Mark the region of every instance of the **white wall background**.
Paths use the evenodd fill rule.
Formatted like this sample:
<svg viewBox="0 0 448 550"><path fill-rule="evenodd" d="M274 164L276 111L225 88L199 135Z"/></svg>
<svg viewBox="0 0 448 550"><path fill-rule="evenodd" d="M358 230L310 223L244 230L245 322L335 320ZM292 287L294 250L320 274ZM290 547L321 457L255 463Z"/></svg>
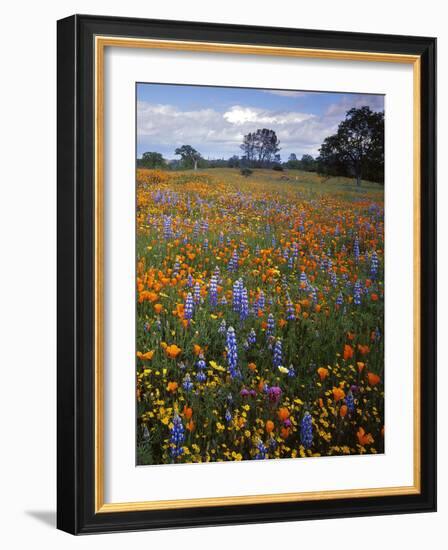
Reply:
<svg viewBox="0 0 448 550"><path fill-rule="evenodd" d="M16 0L2 8L0 111L0 179L1 185L0 220L0 544L9 549L37 546L50 550L54 548L121 548L126 545L164 548L241 548L245 546L322 547L343 546L367 549L399 545L410 550L428 546L441 547L446 539L446 523L448 519L448 474L442 466L448 452L444 399L444 389L448 384L444 347L447 324L448 292L444 279L448 263L444 255L448 222L445 212L448 202L447 164L442 161L439 172L439 276L441 280L439 302L439 403L439 461L439 513L431 514L336 520L109 535L75 538L55 530L55 467L56 301L55 296L56 206L56 19L75 13L81 13L326 29L353 31L437 36L439 40L439 150L441 159L448 146L446 129L448 85L448 37L444 4L438 0L414 1L371 0L370 4L354 0L323 0L307 3L283 0L229 0L225 2L168 0L158 3L110 0L84 0L49 3Z"/></svg>

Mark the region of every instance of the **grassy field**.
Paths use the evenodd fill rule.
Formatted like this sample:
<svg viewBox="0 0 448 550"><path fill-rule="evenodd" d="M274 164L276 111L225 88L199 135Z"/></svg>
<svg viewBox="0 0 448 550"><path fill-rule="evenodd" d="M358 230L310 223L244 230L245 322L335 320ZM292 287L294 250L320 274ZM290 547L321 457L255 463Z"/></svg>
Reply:
<svg viewBox="0 0 448 550"><path fill-rule="evenodd" d="M246 179L235 169L216 169L205 171L168 172L140 169L137 175L137 462L141 464L216 461L374 453L384 451L383 318L384 314L383 261L384 256L383 187L365 181L359 189L349 178L324 179L316 174L297 171L256 170Z"/></svg>

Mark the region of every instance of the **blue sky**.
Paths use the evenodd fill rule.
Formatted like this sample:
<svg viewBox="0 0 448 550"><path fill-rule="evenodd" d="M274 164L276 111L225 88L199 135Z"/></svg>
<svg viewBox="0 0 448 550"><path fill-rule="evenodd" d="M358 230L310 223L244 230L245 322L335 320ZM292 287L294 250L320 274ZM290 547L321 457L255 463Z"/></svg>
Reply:
<svg viewBox="0 0 448 550"><path fill-rule="evenodd" d="M374 95L322 92L273 90L139 83L137 87L137 157L148 151L158 151L167 159L175 158L174 149L186 143L196 148L204 158L226 158L234 154L241 155L240 145L244 134L265 127L275 130L280 141L282 160L287 160L290 153L295 153L299 158L304 154L316 155L324 138L335 132L340 121L344 119L346 111L353 107L368 105L374 110L384 110L384 96Z"/></svg>

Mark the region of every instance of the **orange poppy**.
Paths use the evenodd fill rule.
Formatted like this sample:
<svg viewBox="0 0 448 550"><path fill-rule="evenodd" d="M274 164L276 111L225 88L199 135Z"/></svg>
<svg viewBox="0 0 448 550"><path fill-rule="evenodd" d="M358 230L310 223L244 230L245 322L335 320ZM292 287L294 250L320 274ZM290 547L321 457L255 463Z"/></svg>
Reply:
<svg viewBox="0 0 448 550"><path fill-rule="evenodd" d="M290 413L287 407L280 407L278 411L278 416L279 420L284 421L289 418L290 414Z"/></svg>
<svg viewBox="0 0 448 550"><path fill-rule="evenodd" d="M369 385L374 386L376 386L380 381L381 380L379 376L374 373L370 372L367 375Z"/></svg>
<svg viewBox="0 0 448 550"><path fill-rule="evenodd" d="M156 314L160 314L163 308L162 304L158 303L157 304L153 304L155 305L153 306Z"/></svg>
<svg viewBox="0 0 448 550"><path fill-rule="evenodd" d="M357 434L358 441L361 446L364 446L368 444L371 444L375 441L370 433L366 434L366 433L364 429L365 428L359 427Z"/></svg>
<svg viewBox="0 0 448 550"><path fill-rule="evenodd" d="M189 430L191 433L194 430L195 426L195 424L193 420L191 420L187 423L186 427L188 431Z"/></svg>
<svg viewBox="0 0 448 550"><path fill-rule="evenodd" d="M145 291L140 292L138 300L139 304L145 301L155 302L157 300L158 296L155 292L151 291L147 291L143 290Z"/></svg>
<svg viewBox="0 0 448 550"><path fill-rule="evenodd" d="M329 373L328 369L323 367L321 367L317 369L317 372L319 376L321 381L323 381L328 377Z"/></svg>
<svg viewBox="0 0 448 550"><path fill-rule="evenodd" d="M274 422L270 420L267 420L265 426L266 431L267 433L271 433L274 429Z"/></svg>
<svg viewBox="0 0 448 550"><path fill-rule="evenodd" d="M252 372L256 371L256 364L252 362L251 361L248 365L249 370L253 371Z"/></svg>
<svg viewBox="0 0 448 550"><path fill-rule="evenodd" d="M280 432L280 436L284 439L286 439L290 434L290 428L282 427Z"/></svg>
<svg viewBox="0 0 448 550"><path fill-rule="evenodd" d="M137 357L143 360L151 360L154 354L154 351L149 351L145 353L139 352L137 352Z"/></svg>
<svg viewBox="0 0 448 550"><path fill-rule="evenodd" d="M174 359L180 354L182 350L175 344L171 344L165 348L165 352L168 357L172 359Z"/></svg>
<svg viewBox="0 0 448 550"><path fill-rule="evenodd" d="M366 355L370 350L369 346L365 345L358 344L358 348L359 352L363 355Z"/></svg>
<svg viewBox="0 0 448 550"><path fill-rule="evenodd" d="M189 420L191 419L193 412L192 408L185 405L184 404L183 412L186 419Z"/></svg>
<svg viewBox="0 0 448 550"><path fill-rule="evenodd" d="M167 391L171 392L169 393L174 393L177 389L178 387L178 383L174 381L169 381L167 387Z"/></svg>
<svg viewBox="0 0 448 550"><path fill-rule="evenodd" d="M354 352L354 350L352 346L348 344L345 344L344 349L343 356L344 360L347 360L353 358Z"/></svg>
<svg viewBox="0 0 448 550"><path fill-rule="evenodd" d="M196 344L194 344L193 347L193 351L195 355L199 356L203 351L203 350L200 345Z"/></svg>
<svg viewBox="0 0 448 550"><path fill-rule="evenodd" d="M335 387L334 387L332 391L333 395L334 401L337 402L345 398L345 393L341 388Z"/></svg>
<svg viewBox="0 0 448 550"><path fill-rule="evenodd" d="M348 411L348 407L345 404L340 407L340 415L343 419L345 417Z"/></svg>

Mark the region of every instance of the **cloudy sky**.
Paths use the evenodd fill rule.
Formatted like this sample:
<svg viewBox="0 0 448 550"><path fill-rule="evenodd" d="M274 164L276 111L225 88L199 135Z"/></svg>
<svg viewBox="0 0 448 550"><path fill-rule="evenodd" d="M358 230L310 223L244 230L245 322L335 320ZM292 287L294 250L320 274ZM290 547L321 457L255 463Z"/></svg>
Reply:
<svg viewBox="0 0 448 550"><path fill-rule="evenodd" d="M137 88L137 156L141 157L142 153L148 151L159 151L167 159L175 159L174 150L184 144L192 145L206 158L227 158L235 154L241 155L240 145L244 135L259 128L266 127L275 130L280 141L282 160L286 161L290 153L295 153L299 158L304 154L316 155L324 138L335 132L340 121L344 119L346 111L353 107L368 105L374 110L384 110L384 96L378 95L253 89L138 83Z"/></svg>

